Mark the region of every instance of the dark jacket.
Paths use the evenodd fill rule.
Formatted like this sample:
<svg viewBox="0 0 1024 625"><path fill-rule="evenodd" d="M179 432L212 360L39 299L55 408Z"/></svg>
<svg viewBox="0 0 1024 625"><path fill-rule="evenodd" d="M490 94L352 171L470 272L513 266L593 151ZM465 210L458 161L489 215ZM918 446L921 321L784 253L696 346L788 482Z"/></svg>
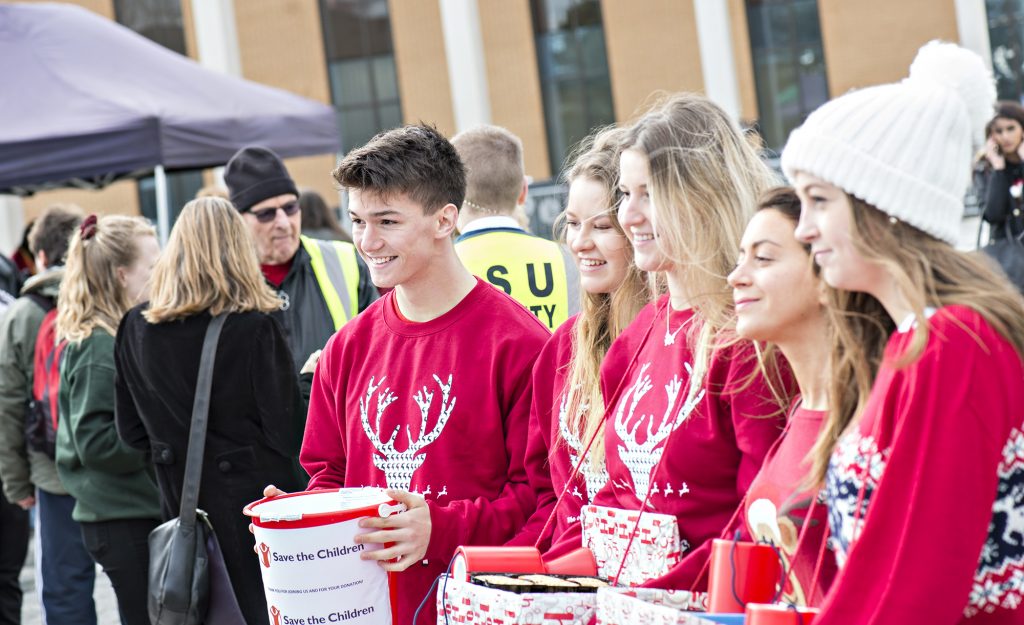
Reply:
<svg viewBox="0 0 1024 625"><path fill-rule="evenodd" d="M303 434L304 414L291 354L279 324L269 315L253 312L229 315L223 327L214 362L207 436L198 504L209 516L224 552L228 573L249 625L269 623L258 562L253 553L253 540L242 512L243 505L261 498L263 486L273 483L286 491L303 490L307 481L296 461ZM186 458L187 442L203 338L210 318L206 312L178 321L150 325L142 316L143 307L136 307L122 320L115 343L117 432L127 444L150 452L155 465L164 518L178 516Z"/></svg>
<svg viewBox="0 0 1024 625"><path fill-rule="evenodd" d="M1024 206L1021 198L1012 198L1010 191L1011 185L1018 180L1024 179L1024 164L1007 162L1004 170L994 170L986 166L976 178L981 189L978 195L984 199L983 219L990 224L990 240L1005 239L1007 227L1012 235L1019 238L1024 232Z"/></svg>
<svg viewBox="0 0 1024 625"><path fill-rule="evenodd" d="M334 324L310 263L310 256L300 244L287 276L279 287L274 287L285 303L282 310L271 313L284 329L291 350L295 372L299 371L312 352L324 348L327 341L335 332ZM358 311L363 311L380 296L370 278L368 270L362 259L357 257L359 272L358 299Z"/></svg>
<svg viewBox="0 0 1024 625"><path fill-rule="evenodd" d="M96 522L127 519L160 519L159 495L149 456L121 442L114 427L114 338L107 331L97 328L81 342L66 344L61 360L59 392L59 416L56 446L56 463L61 482L76 501L73 513L74 520L81 522Z"/></svg>

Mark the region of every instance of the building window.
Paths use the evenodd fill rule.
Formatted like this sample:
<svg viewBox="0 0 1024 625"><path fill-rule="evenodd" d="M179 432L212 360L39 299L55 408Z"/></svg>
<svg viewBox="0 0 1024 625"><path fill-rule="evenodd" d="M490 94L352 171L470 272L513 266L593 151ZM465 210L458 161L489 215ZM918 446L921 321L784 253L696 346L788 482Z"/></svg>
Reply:
<svg viewBox="0 0 1024 625"><path fill-rule="evenodd" d="M1024 0L986 0L986 4L993 69L995 75L999 99L1021 101L1024 93Z"/></svg>
<svg viewBox="0 0 1024 625"><path fill-rule="evenodd" d="M387 0L321 0L320 4L332 100L337 111L343 153L362 145L379 132L402 124L402 116Z"/></svg>
<svg viewBox="0 0 1024 625"><path fill-rule="evenodd" d="M531 0L531 8L542 91L550 157L553 170L557 171L574 145L589 134L595 127L610 124L615 121L600 4L598 0Z"/></svg>
<svg viewBox="0 0 1024 625"><path fill-rule="evenodd" d="M804 121L807 115L829 99L828 87L817 0L747 0L746 7L759 113L758 125L767 148L780 152L790 132Z"/></svg>
<svg viewBox="0 0 1024 625"><path fill-rule="evenodd" d="M114 0L115 17L118 23L155 42L182 55L187 55L182 13L180 0ZM167 172L168 205L171 224L175 221L184 204L192 199L203 184L202 171ZM141 213L148 219L156 222L156 206L155 181L153 175L138 179L139 202Z"/></svg>

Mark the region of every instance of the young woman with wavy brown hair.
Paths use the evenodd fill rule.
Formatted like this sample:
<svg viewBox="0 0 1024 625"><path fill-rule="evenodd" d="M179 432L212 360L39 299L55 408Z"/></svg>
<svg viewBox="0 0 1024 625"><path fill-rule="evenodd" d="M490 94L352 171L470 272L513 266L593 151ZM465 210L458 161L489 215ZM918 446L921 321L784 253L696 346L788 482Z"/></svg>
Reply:
<svg viewBox="0 0 1024 625"><path fill-rule="evenodd" d="M833 363L851 363L860 373L832 380L834 402L823 437L814 453L814 478L823 483L840 570L815 625L894 623L1020 623L1024 600L1024 430L1024 300L986 258L954 250L973 149L980 143L995 95L991 77L978 55L953 45L933 42L921 49L905 81L851 92L820 107L791 136L782 157L783 170L794 182L803 206L797 237L810 244L825 281L834 289L874 300L897 329L885 338L869 309L848 304L835 321L839 330L833 343ZM870 370L879 352L877 375Z"/></svg>

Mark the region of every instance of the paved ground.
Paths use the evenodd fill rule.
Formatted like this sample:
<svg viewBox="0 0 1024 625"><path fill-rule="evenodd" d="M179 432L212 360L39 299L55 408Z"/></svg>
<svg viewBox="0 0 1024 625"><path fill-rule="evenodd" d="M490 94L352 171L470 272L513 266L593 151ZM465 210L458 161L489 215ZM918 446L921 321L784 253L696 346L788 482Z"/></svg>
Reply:
<svg viewBox="0 0 1024 625"><path fill-rule="evenodd" d="M42 625L40 610L40 601L36 591L34 576L33 552L30 546L28 557L20 577L21 585L24 592L24 597L22 611L22 625ZM97 610L97 625L120 625L120 621L114 594L107 576L97 566L96 589L94 594ZM47 625L61 625L57 623L51 623Z"/></svg>

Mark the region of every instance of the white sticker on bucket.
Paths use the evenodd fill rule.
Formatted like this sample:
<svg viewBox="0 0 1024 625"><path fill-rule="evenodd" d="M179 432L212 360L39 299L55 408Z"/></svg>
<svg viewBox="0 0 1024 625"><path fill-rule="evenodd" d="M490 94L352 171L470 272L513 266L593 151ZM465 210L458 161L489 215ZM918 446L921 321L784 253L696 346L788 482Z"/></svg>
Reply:
<svg viewBox="0 0 1024 625"><path fill-rule="evenodd" d="M359 553L379 549L381 545L358 545L353 542L354 535L368 531L358 527L358 518L337 523L308 528L276 529L254 526L271 625L310 625L340 623L351 625L388 625L392 623L389 589L387 575L376 562L362 560Z"/></svg>

